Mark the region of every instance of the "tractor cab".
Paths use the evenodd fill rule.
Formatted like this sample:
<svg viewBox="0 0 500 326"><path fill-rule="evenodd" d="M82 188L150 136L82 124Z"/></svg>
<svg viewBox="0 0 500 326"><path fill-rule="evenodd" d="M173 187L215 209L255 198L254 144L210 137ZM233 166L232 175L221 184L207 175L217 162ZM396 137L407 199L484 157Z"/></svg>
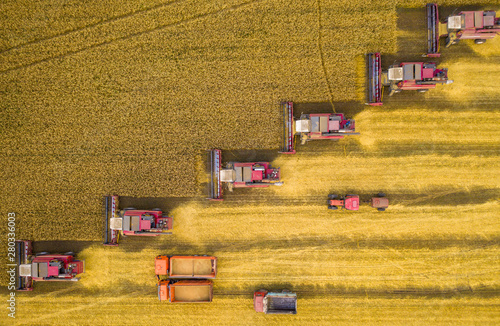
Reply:
<svg viewBox="0 0 500 326"><path fill-rule="evenodd" d="M355 195L347 195L345 199L345 209L350 210L356 211L359 210L359 196Z"/></svg>

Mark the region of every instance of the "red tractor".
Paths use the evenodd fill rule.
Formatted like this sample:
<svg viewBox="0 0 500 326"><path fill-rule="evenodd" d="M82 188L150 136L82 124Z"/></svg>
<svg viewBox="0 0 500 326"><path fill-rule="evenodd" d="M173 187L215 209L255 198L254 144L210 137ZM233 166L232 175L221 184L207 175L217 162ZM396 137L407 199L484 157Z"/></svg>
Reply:
<svg viewBox="0 0 500 326"><path fill-rule="evenodd" d="M131 207L118 211L118 196L104 196L104 202L105 236L104 245L118 245L118 240L120 231L125 236L155 236L172 234L173 222L173 217L163 214L162 210L157 208L148 210L139 210ZM111 210L111 216L108 215L109 210Z"/></svg>
<svg viewBox="0 0 500 326"><path fill-rule="evenodd" d="M353 195L339 196L335 194L331 194L327 197L329 198L328 204L328 208L332 210L337 210L339 207L345 209L349 210L356 211L359 209L359 196L357 195Z"/></svg>
<svg viewBox="0 0 500 326"><path fill-rule="evenodd" d="M19 291L33 291L33 281L78 281L77 275L84 273L84 261L75 260L74 253L70 252L63 254L51 254L43 252L32 255L32 242L27 240L16 240L16 254L18 270L17 271L17 280L16 289Z"/></svg>
<svg viewBox="0 0 500 326"><path fill-rule="evenodd" d="M335 194L330 194L328 197L328 208L332 210L336 210L339 208L355 211L359 210L360 200L358 195L353 195L339 196ZM376 196L372 197L369 202L371 207L375 208L379 211L384 211L388 206L389 202L384 193L380 193Z"/></svg>
<svg viewBox="0 0 500 326"><path fill-rule="evenodd" d="M300 119L296 121L293 116L293 102L282 102L281 107L284 120L284 139L283 148L280 153L289 154L293 154L296 152L294 148L295 142L295 135L300 135L301 144L305 144L309 140L323 139L336 140L341 139L349 135L355 135L360 134L355 132L355 121L352 119L346 119L342 113L323 113L301 114Z"/></svg>
<svg viewBox="0 0 500 326"><path fill-rule="evenodd" d="M248 163L234 162L227 163L225 169L221 169L221 150L215 149L210 151L211 169L211 195L210 200L223 201L222 194L223 194L222 183L226 183L230 192L235 188L251 188L268 187L272 185L280 186L283 184L280 180L280 169L271 167L269 162L252 162Z"/></svg>
<svg viewBox="0 0 500 326"><path fill-rule="evenodd" d="M500 33L500 18L497 18L495 11L463 11L447 17L443 22L439 21L438 5L434 3L431 3L426 6L427 12L428 46L427 57L439 57L439 41L441 37L446 37L446 48L453 44L457 44L462 39L474 39L476 44L484 44L487 39L491 39Z"/></svg>
<svg viewBox="0 0 500 326"><path fill-rule="evenodd" d="M450 84L454 82L448 79L447 68L438 69L436 63L430 62L405 62L390 66L387 71L382 71L381 66L381 58L380 53L370 53L368 56L368 104L374 106L378 106L382 105L383 86L389 87L389 97L404 90L415 90L419 92L426 92L430 89L435 89L437 84Z"/></svg>

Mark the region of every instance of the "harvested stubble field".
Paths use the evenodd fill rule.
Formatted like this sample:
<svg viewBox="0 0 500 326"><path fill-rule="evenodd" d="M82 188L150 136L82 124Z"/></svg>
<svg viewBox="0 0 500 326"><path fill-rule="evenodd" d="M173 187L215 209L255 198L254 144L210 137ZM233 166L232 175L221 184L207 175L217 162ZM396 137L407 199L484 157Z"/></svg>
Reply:
<svg viewBox="0 0 500 326"><path fill-rule="evenodd" d="M424 94L397 94L380 108L363 107L365 78L364 53L376 50L385 54L384 66L395 60L417 60L425 50L425 1L248 1L91 1L86 3L48 0L43 2L17 1L1 3L0 46L1 200L3 219L9 210L17 213L18 237L41 241L67 240L60 250L75 250L86 262L86 272L78 284L37 284L34 293L17 295L17 325L145 325L162 324L191 325L280 324L321 325L344 324L498 324L500 317L500 227L499 212L500 182L500 90L497 85L500 67L500 37L479 47L467 42L442 51L441 64L456 82ZM208 203L203 192L205 148L252 149L247 158L258 159L258 150L278 150L281 129L278 100L291 99L298 103L296 113L334 104L336 111L355 117L360 136L335 142L318 142L299 147L296 156L274 156L273 164L282 168L284 187L227 193L223 203ZM161 254L212 254L220 258L213 303L205 305L160 304L157 300L153 267L154 255ZM165 238L124 239L119 248L103 248L98 242L102 236L101 195L112 193L133 197L149 197L140 208L149 208L148 202L170 210L174 218L174 235ZM297 316L267 316L253 312L252 292L260 288L297 290L299 296ZM393 205L383 214L364 206L359 212L330 212L326 208L327 193L359 193L364 199L381 190L388 194ZM440 3L448 13L470 1L449 1ZM500 9L489 1L475 1L477 8Z"/></svg>

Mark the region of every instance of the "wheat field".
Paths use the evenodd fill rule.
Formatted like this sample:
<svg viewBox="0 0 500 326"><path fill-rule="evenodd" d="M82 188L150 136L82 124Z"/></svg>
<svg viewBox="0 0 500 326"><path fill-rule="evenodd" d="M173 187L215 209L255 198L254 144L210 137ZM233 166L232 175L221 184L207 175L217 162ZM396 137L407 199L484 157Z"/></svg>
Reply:
<svg viewBox="0 0 500 326"><path fill-rule="evenodd" d="M52 0L36 2L22 0L1 3L0 30L0 202L2 222L10 211L16 212L17 237L33 240L38 251L60 246L62 253L73 249L87 265L79 283L36 283L33 293L17 293L16 320L1 322L10 325L245 325L261 323L272 325L497 325L500 320L500 221L498 217L500 192L500 89L496 86L500 64L500 36L479 46L467 41L443 50L439 65L448 68L452 85L441 85L426 94L403 93L384 98L384 107L365 107L365 53L381 51L384 68L398 60L420 60L426 49L425 1L226 0L116 1L63 2ZM214 302L205 305L160 303L157 298L153 262L156 254L179 255L204 254L218 256L218 274L214 284ZM116 193L140 208L162 207L174 216L174 235L154 238L126 237L117 248L102 247L101 197ZM226 193L224 202L207 202L206 149L222 148L226 159L261 160L263 156L281 169L284 186L264 189L240 189ZM296 102L296 113L332 109L355 119L359 135L336 141L319 141L297 146L296 155L278 155L282 129L279 104L282 99ZM253 311L252 293L261 288L294 290L299 295L297 316L269 316ZM364 203L357 212L327 210L327 194L358 193L363 201L382 190L392 202L387 212L378 212ZM450 14L470 1L450 0L439 2L441 12ZM478 0L473 8L500 10L500 5L489 0ZM5 286L8 274L1 273L0 282Z"/></svg>

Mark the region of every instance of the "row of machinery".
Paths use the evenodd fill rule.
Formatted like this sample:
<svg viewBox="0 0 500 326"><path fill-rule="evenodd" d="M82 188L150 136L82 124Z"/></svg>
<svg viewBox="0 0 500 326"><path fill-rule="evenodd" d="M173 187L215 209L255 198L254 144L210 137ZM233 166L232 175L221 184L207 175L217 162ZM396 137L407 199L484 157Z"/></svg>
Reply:
<svg viewBox="0 0 500 326"><path fill-rule="evenodd" d="M438 68L436 62L404 62L392 65L386 70L382 70L380 53L369 53L368 58L368 104L374 106L383 105L383 88L388 86L389 96L407 90L414 90L420 92L426 92L440 84L449 84L454 81L448 79L448 73L446 68ZM457 14L453 14L440 21L438 6L434 2L426 5L427 21L427 54L423 57L439 57L440 39L445 38L446 47L457 43L461 40L470 39L474 40L476 44L482 44L500 33L500 18L496 17L496 11L462 11Z"/></svg>

